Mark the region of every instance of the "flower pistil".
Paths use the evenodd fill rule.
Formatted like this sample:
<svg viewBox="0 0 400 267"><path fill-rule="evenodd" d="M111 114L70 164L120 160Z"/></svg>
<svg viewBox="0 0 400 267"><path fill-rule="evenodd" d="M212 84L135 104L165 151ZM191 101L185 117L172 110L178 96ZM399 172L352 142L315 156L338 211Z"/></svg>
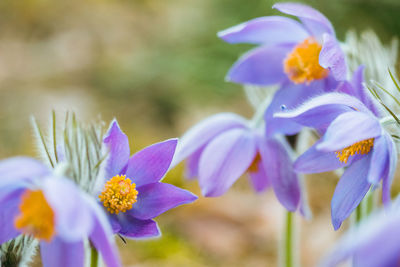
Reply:
<svg viewBox="0 0 400 267"><path fill-rule="evenodd" d="M344 163L347 163L349 157L354 155L356 154L360 154L364 155L369 153L372 148L374 144L374 138L370 138L370 139L363 140L359 142L357 142L350 146L345 148L340 151L335 152L339 160Z"/></svg>
<svg viewBox="0 0 400 267"><path fill-rule="evenodd" d="M125 212L128 210L132 209L132 206L137 200L138 191L136 189L136 184L134 183L128 178L124 175L117 175L106 182L103 192L99 196L100 200L107 209L111 214L117 214L120 212Z"/></svg>
<svg viewBox="0 0 400 267"><path fill-rule="evenodd" d="M55 233L54 212L47 202L43 193L41 190L31 191L33 190L26 190L23 194L21 198L21 203L19 207L20 213L16 218L14 222L15 228L26 234L31 235L37 238L46 240L47 241L51 241Z"/></svg>

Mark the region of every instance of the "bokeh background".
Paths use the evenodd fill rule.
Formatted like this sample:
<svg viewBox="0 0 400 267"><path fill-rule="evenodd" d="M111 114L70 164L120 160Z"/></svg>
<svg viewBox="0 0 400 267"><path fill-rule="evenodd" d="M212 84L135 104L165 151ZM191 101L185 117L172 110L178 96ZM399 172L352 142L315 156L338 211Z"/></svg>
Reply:
<svg viewBox="0 0 400 267"><path fill-rule="evenodd" d="M249 49L249 45L229 45L215 37L218 31L255 17L279 13L270 8L275 1L261 0L77 0L62 1L46 0L0 0L0 158L22 154L36 156L28 117L34 115L45 126L53 108L61 115L67 110L75 111L81 120L88 121L101 117L107 123L115 116L129 136L134 151L164 139L179 136L198 121L216 112L233 111L250 118L253 111L245 99L241 86L223 81L226 72L240 54ZM126 245L118 241L125 266L277 266L277 254L283 211L272 192L255 195L244 177L223 197L207 199L202 197L192 205L182 206L157 218L163 233L161 238L148 241L129 241ZM322 11L332 21L340 40L348 29L363 30L372 28L384 42L400 33L400 2L396 0L339 0L333 1L302 1ZM329 248L337 237L330 223L330 201L337 178L327 175L307 176L313 220L298 219L301 229L298 233L302 246L297 249L303 266L313 266ZM182 164L166 176L166 181L200 193L196 182L185 181Z"/></svg>

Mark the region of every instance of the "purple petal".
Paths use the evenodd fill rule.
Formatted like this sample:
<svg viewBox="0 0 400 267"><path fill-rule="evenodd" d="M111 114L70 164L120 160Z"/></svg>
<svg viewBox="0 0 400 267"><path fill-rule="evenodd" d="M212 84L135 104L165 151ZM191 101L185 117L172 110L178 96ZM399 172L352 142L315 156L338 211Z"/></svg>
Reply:
<svg viewBox="0 0 400 267"><path fill-rule="evenodd" d="M199 182L204 196L219 196L226 192L232 185L248 168L252 162L256 154L256 141L253 133L247 130L239 129L234 129L221 134L208 144L201 156L199 164Z"/></svg>
<svg viewBox="0 0 400 267"><path fill-rule="evenodd" d="M384 176L383 175L382 190L382 200L384 204L388 204L391 200L391 195L390 190L393 180L396 169L398 156L396 146L393 140L390 135L385 132L384 136L386 140L386 142L388 146L388 157L389 161L388 168L386 168L386 172Z"/></svg>
<svg viewBox="0 0 400 267"><path fill-rule="evenodd" d="M297 85L291 82L285 83L275 94L272 100L265 113L264 118L266 125L266 132L267 136L272 136L278 133L289 135L296 134L301 130L303 126L295 122L295 121L283 118L274 118L274 113L280 112L283 109L292 109L299 106L299 105L307 100L314 95L320 94L323 92L324 84L324 80L320 80L314 82L307 86L303 84Z"/></svg>
<svg viewBox="0 0 400 267"><path fill-rule="evenodd" d="M272 6L283 13L290 15L297 16L313 35L317 37L321 35L326 32L334 35L334 30L329 20L322 14L318 11L306 5L298 3L278 3Z"/></svg>
<svg viewBox="0 0 400 267"><path fill-rule="evenodd" d="M108 267L118 267L122 266L118 253L118 251L113 236L113 232L109 223L107 217L104 212L96 202L91 197L87 197L84 199L86 203L91 209L91 213L94 219L93 228L89 236L90 240L94 246L99 252L103 260Z"/></svg>
<svg viewBox="0 0 400 267"><path fill-rule="evenodd" d="M368 155L350 165L344 173L340 179L337 185L332 199L331 206L332 223L335 230L339 229L342 223L352 212L359 204L371 186L367 180L371 157L371 154Z"/></svg>
<svg viewBox="0 0 400 267"><path fill-rule="evenodd" d="M129 159L126 172L126 176L130 178L137 186L156 182L163 178L163 177L169 168L174 155L177 143L177 139L170 139L165 141L157 143L147 147L136 153Z"/></svg>
<svg viewBox="0 0 400 267"><path fill-rule="evenodd" d="M129 215L141 220L145 220L153 218L168 210L183 204L187 204L194 201L198 198L190 192L186 190L181 189L170 184L157 182L157 183L148 184L141 186L137 188L138 194L137 202L133 204L133 208L126 212Z"/></svg>
<svg viewBox="0 0 400 267"><path fill-rule="evenodd" d="M105 138L104 138L103 142L109 150L108 158L107 160L105 169L108 180L109 179L116 175L120 173L127 163L130 155L129 141L127 137L121 130L116 120L113 120L107 133Z"/></svg>
<svg viewBox="0 0 400 267"><path fill-rule="evenodd" d="M9 194L0 201L0 244L8 241L14 238L21 233L15 229L14 224L14 219L18 216L19 212L20 197L24 190L16 190Z"/></svg>
<svg viewBox="0 0 400 267"><path fill-rule="evenodd" d="M280 16L269 16L267 17L259 17L227 29L218 33L218 37L229 43L246 43L270 45L285 43L299 43L308 37L308 33L300 23L292 19Z"/></svg>
<svg viewBox="0 0 400 267"><path fill-rule="evenodd" d="M317 173L330 171L344 167L348 165L343 163L339 160L334 152L325 152L317 150L316 147L319 145L319 141L309 149L297 158L294 164L294 168L297 172L306 173Z"/></svg>
<svg viewBox="0 0 400 267"><path fill-rule="evenodd" d="M269 188L271 184L270 183L267 173L262 162L261 157L256 166L256 171L254 171L248 170L248 174L250 178L253 187L256 192L261 192Z"/></svg>
<svg viewBox="0 0 400 267"><path fill-rule="evenodd" d="M53 266L62 267L84 267L84 245L82 241L68 243L58 238L54 238L50 243L44 242L44 241L40 243L40 248L43 266L46 267L55 267Z"/></svg>
<svg viewBox="0 0 400 267"><path fill-rule="evenodd" d="M289 110L274 114L274 118L284 118L291 119L302 125L319 129L328 127L329 125L336 117L345 112L357 110L362 112L369 113L370 112L365 105L355 98L346 94L334 93L327 93L313 98L293 110Z"/></svg>
<svg viewBox="0 0 400 267"><path fill-rule="evenodd" d="M140 220L129 216L125 216L120 219L121 229L120 234L129 238L133 238L137 239L142 238L151 238L160 236L161 234L156 222L150 219L151 220Z"/></svg>
<svg viewBox="0 0 400 267"><path fill-rule="evenodd" d="M370 167L370 170L368 175L368 179L369 183L376 185L380 180L380 179L384 177L386 172L389 167L389 161L390 161L388 153L388 149L389 143L388 145L384 136L379 136L381 137L375 138L373 148L371 154L372 152L372 157L371 162L373 162Z"/></svg>
<svg viewBox="0 0 400 267"><path fill-rule="evenodd" d="M241 57L232 67L226 77L226 80L242 84L249 84L263 86L281 83L287 79L287 75L283 72L283 61L292 48L292 46L265 46L253 49Z"/></svg>
<svg viewBox="0 0 400 267"><path fill-rule="evenodd" d="M176 166L180 162L194 153L203 147L209 142L216 136L221 133L227 130L234 128L243 128L247 126L247 121L242 117L236 114L232 113L220 113L215 115L211 116L204 120L203 120L187 131L182 138L179 139L178 144L176 151L171 167Z"/></svg>
<svg viewBox="0 0 400 267"><path fill-rule="evenodd" d="M327 34L323 34L323 43L321 51L319 55L319 64L324 68L328 68L331 72L334 78L339 81L344 81L347 77L347 67L344 53L340 47L340 45L333 35Z"/></svg>
<svg viewBox="0 0 400 267"><path fill-rule="evenodd" d="M68 180L64 178L56 177L50 177L44 180L41 188L48 203L52 209L55 215L56 232L64 241L75 242L81 240L89 234L93 226L93 220L88 206L82 204L83 200L82 193L71 180Z"/></svg>
<svg viewBox="0 0 400 267"><path fill-rule="evenodd" d="M0 185L3 186L7 185L16 184L20 182L24 183L27 182L29 183L41 178L49 174L50 170L47 166L40 162L32 158L24 157L15 157L7 159L0 161Z"/></svg>
<svg viewBox="0 0 400 267"><path fill-rule="evenodd" d="M198 149L198 150L188 157L186 164L185 175L185 177L189 179L193 179L198 177L198 167L201 155L203 153L203 149Z"/></svg>
<svg viewBox="0 0 400 267"><path fill-rule="evenodd" d="M351 112L347 112L340 115L331 123L322 139L321 143L316 148L322 151L338 151L354 144L357 142L371 138L379 137L382 133L382 129L379 121L375 118L367 114L361 112L355 111Z"/></svg>
<svg viewBox="0 0 400 267"><path fill-rule="evenodd" d="M283 206L290 211L295 211L299 205L300 197L300 190L298 178L293 168L291 159L284 145L275 139L265 139L264 144L259 147L263 164L276 196Z"/></svg>

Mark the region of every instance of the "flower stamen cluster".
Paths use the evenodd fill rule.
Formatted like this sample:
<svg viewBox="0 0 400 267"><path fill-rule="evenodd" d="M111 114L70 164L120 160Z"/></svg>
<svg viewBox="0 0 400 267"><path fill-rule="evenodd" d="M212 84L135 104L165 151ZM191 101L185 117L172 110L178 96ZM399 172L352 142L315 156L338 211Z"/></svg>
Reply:
<svg viewBox="0 0 400 267"><path fill-rule="evenodd" d="M55 230L54 213L52 209L46 200L44 195L42 191L38 190L34 191L30 190L26 190L21 198L21 203L19 207L20 213L16 218L14 222L15 228L26 234L31 235L39 239L43 239L50 242L55 234Z"/></svg>
<svg viewBox="0 0 400 267"><path fill-rule="evenodd" d="M124 175L117 175L106 182L103 192L99 196L100 200L107 209L111 214L117 214L120 212L125 212L128 210L132 209L132 206L137 200L138 191L136 189L136 184L134 183L128 178Z"/></svg>
<svg viewBox="0 0 400 267"><path fill-rule="evenodd" d="M335 152L339 160L344 163L347 163L349 157L354 155L356 154L360 154L364 155L369 153L374 144L374 138L370 138L356 143L339 151Z"/></svg>
<svg viewBox="0 0 400 267"><path fill-rule="evenodd" d="M296 84L305 83L309 84L311 81L326 78L330 72L319 65L319 55L322 47L313 37L309 37L302 42L295 46L293 50L287 55L284 61L284 71L288 76L288 78Z"/></svg>

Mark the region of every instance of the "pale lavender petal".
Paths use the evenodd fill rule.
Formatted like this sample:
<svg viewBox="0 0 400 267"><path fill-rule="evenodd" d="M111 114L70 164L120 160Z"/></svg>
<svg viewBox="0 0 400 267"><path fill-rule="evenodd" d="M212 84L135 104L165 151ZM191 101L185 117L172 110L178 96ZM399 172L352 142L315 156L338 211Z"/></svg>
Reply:
<svg viewBox="0 0 400 267"><path fill-rule="evenodd" d="M298 3L278 3L272 6L277 9L283 13L290 15L297 16L308 29L311 33L313 35L317 37L321 35L325 32L329 33L334 35L334 30L329 20L322 14L318 11L306 5Z"/></svg>
<svg viewBox="0 0 400 267"><path fill-rule="evenodd" d="M241 57L232 67L226 77L226 80L242 84L249 84L263 86L276 84L284 82L287 78L287 76L283 70L283 63L286 56L293 47L291 46L284 46L265 46L253 49Z"/></svg>
<svg viewBox="0 0 400 267"><path fill-rule="evenodd" d="M355 98L349 95L341 93L327 93L313 98L293 110L288 110L274 114L274 118L285 118L293 120L302 125L319 129L320 128L326 128L338 116L343 113L356 110L367 113L372 115L365 105Z"/></svg>
<svg viewBox="0 0 400 267"><path fill-rule="evenodd" d="M256 171L248 171L248 174L253 187L256 192L260 192L264 191L269 188L271 184L268 178L268 176L262 161L260 157L260 159L256 166Z"/></svg>
<svg viewBox="0 0 400 267"><path fill-rule="evenodd" d="M300 23L292 19L280 16L270 16L266 17L261 17L253 19L222 31L218 33L218 37L229 43L246 43L272 45L282 43L298 43L307 38L309 34Z"/></svg>
<svg viewBox="0 0 400 267"><path fill-rule="evenodd" d="M384 136L380 136L380 137L374 139L374 143L372 151L369 153L372 153L372 157L371 162L374 164L371 164L370 169L368 176L368 182L375 185L385 176L385 172L386 174L389 167L389 163L390 159L387 157L389 157L388 148L389 144L387 143L385 138Z"/></svg>
<svg viewBox="0 0 400 267"><path fill-rule="evenodd" d="M128 161L130 153L129 142L128 137L122 131L119 126L117 121L113 120L107 133L105 138L104 138L103 142L109 151L108 157L105 168L106 174L108 179L109 179L118 174L120 174L121 170L124 168Z"/></svg>
<svg viewBox="0 0 400 267"><path fill-rule="evenodd" d="M300 200L300 190L298 177L294 170L290 156L286 150L285 146L277 140L273 139L265 139L263 145L259 147L263 164L276 196L282 205L288 210L293 212L298 208Z"/></svg>
<svg viewBox="0 0 400 267"><path fill-rule="evenodd" d="M139 239L144 238L150 238L157 237L161 235L160 231L156 222L150 219L151 220L141 220L128 216L124 216L120 221L121 225L121 229L120 234L126 237L131 238Z"/></svg>
<svg viewBox="0 0 400 267"><path fill-rule="evenodd" d="M209 142L216 136L221 133L227 130L234 128L242 128L246 127L247 121L242 117L236 114L232 113L220 113L215 115L214 115L207 118L198 123L193 127L186 132L183 137L179 139L178 144L176 151L171 167L175 166L180 162L203 147Z"/></svg>
<svg viewBox="0 0 400 267"><path fill-rule="evenodd" d="M17 182L29 183L41 178L49 174L50 170L47 166L40 162L32 158L24 157L15 157L7 159L0 161L0 185L2 186L14 184L19 183Z"/></svg>
<svg viewBox="0 0 400 267"><path fill-rule="evenodd" d="M371 138L379 137L382 133L382 129L379 122L376 118L371 116L371 115L356 111L350 111L352 112L347 112L340 115L331 123L321 141L317 147L318 150L325 151L339 151L342 149L352 145L357 142Z"/></svg>
<svg viewBox="0 0 400 267"><path fill-rule="evenodd" d="M324 68L328 68L331 72L334 78L339 81L344 81L347 77L347 67L345 59L345 55L340 46L339 42L335 38L335 37L329 34L323 34L323 43L321 51L319 55L319 64Z"/></svg>
<svg viewBox="0 0 400 267"><path fill-rule="evenodd" d="M84 198L85 202L90 208L91 215L93 216L94 220L93 228L89 236L90 241L99 252L103 260L108 267L121 267L122 265L118 253L117 247L113 236L113 232L108 220L104 212L96 202L88 196Z"/></svg>
<svg viewBox="0 0 400 267"><path fill-rule="evenodd" d="M311 96L321 94L324 89L324 80L320 80L314 82L309 85L301 84L297 85L291 82L285 83L275 94L265 113L264 118L266 125L266 132L267 136L272 136L277 133L289 135L295 134L299 132L303 127L303 126L299 124L292 120L279 118L274 118L274 113L280 112L283 110L289 109L289 110L299 106L302 102L303 103L311 97Z"/></svg>
<svg viewBox="0 0 400 267"><path fill-rule="evenodd" d="M174 155L177 143L177 139L170 139L165 141L157 143L147 147L136 153L129 159L125 175L132 180L137 186L156 182L163 178L163 177L168 170Z"/></svg>
<svg viewBox="0 0 400 267"><path fill-rule="evenodd" d="M73 242L68 243L58 238L54 238L50 243L42 241L40 244L40 248L43 266L46 267L55 267L53 266L62 267L84 267L84 246L83 241Z"/></svg>
<svg viewBox="0 0 400 267"><path fill-rule="evenodd" d="M334 152L325 152L317 150L316 147L318 146L319 142L318 142L297 158L294 164L294 168L297 172L306 173L317 173L330 171L344 167L348 165L343 163L339 160Z"/></svg>
<svg viewBox="0 0 400 267"><path fill-rule="evenodd" d="M157 183L148 184L141 186L137 188L138 193L137 202L133 204L133 208L126 212L129 215L141 220L145 220L154 218L168 210L183 204L187 204L192 202L196 200L197 196L186 190L184 190L170 184L157 182Z"/></svg>
<svg viewBox="0 0 400 267"><path fill-rule="evenodd" d="M253 133L247 130L239 129L234 129L221 134L208 144L201 156L199 164L199 182L203 195L208 196L219 196L226 192L240 176L244 174L252 162L256 154L256 141Z"/></svg>
<svg viewBox="0 0 400 267"><path fill-rule="evenodd" d="M391 200L391 195L390 191L394 176L396 170L398 155L397 151L396 146L392 138L389 134L385 132L384 136L386 140L386 142L388 146L388 155L389 163L387 168L386 169L387 173L384 174L382 185L382 200L385 205L387 205Z"/></svg>
<svg viewBox="0 0 400 267"><path fill-rule="evenodd" d="M15 219L19 213L20 196L25 191L21 190L17 190L9 194L4 198L0 202L0 244L8 241L14 238L21 233L15 229L14 224Z"/></svg>
<svg viewBox="0 0 400 267"><path fill-rule="evenodd" d="M198 149L198 150L188 157L186 162L185 177L189 179L193 179L198 177L198 167L200 158L203 151L203 149Z"/></svg>
<svg viewBox="0 0 400 267"><path fill-rule="evenodd" d="M72 181L65 178L55 177L49 177L43 181L41 188L48 203L54 212L55 216L55 221L57 234L65 241L71 242L75 242L87 236L90 232L93 226L93 221L89 207L82 204L84 200L82 196L83 192L80 191Z"/></svg>
<svg viewBox="0 0 400 267"><path fill-rule="evenodd" d="M331 209L332 223L335 230L339 229L342 223L352 212L359 204L366 194L371 186L367 179L368 175L371 158L371 154L368 155L350 165L346 170L343 175L340 179L336 187L331 203Z"/></svg>

